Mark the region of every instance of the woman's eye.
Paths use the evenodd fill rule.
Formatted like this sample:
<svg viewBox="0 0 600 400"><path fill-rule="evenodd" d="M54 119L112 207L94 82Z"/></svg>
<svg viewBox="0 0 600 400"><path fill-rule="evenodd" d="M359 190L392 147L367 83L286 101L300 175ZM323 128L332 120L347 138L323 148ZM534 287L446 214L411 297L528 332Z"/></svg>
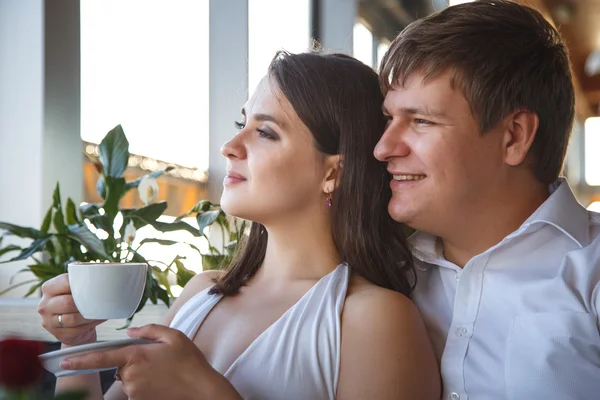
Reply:
<svg viewBox="0 0 600 400"><path fill-rule="evenodd" d="M245 125L242 122L234 121L234 125L236 128L236 129L240 130L244 129Z"/></svg>
<svg viewBox="0 0 600 400"><path fill-rule="evenodd" d="M260 129L258 129L259 137L270 140L276 140L277 138L273 135L269 133L264 130Z"/></svg>

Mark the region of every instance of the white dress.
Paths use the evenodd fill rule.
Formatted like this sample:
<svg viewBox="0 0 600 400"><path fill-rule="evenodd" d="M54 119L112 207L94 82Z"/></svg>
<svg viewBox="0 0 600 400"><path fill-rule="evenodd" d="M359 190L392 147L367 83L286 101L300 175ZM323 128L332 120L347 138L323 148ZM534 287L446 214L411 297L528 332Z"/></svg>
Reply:
<svg viewBox="0 0 600 400"><path fill-rule="evenodd" d="M342 262L334 271L323 277L295 304L261 334L251 344L233 363L224 375L244 399L276 400L304 400L335 399L339 375L340 361L341 315L346 295L350 273L348 265ZM192 339L206 317L223 296L219 295L208 295L208 288L193 297L184 304L174 317L171 327L179 330Z"/></svg>

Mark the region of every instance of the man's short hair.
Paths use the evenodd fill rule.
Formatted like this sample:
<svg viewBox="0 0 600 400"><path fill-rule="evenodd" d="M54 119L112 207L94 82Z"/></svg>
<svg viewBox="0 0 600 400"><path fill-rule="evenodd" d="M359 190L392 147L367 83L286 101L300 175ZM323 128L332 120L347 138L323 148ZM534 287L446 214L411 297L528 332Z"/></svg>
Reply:
<svg viewBox="0 0 600 400"><path fill-rule="evenodd" d="M423 74L425 80L435 77L448 70L452 72L452 85L460 90L466 98L483 134L497 126L501 119L518 110L527 110L536 114L539 119L539 126L529 156L536 177L540 182L551 183L560 175L563 165L574 118L575 99L567 48L557 30L536 10L510 1L500 0L481 0L449 7L440 12L413 22L396 37L382 61L380 77L382 87L385 93L394 85L403 85L408 77L415 73Z"/></svg>

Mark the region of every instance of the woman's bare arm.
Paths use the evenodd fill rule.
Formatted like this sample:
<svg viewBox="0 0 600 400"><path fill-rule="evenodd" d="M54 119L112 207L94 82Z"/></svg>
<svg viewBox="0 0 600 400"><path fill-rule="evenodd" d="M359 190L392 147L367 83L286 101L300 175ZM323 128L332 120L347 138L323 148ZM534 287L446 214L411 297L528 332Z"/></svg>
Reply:
<svg viewBox="0 0 600 400"><path fill-rule="evenodd" d="M123 392L121 388L121 382L117 381L114 383L103 397L101 389L99 374L94 372L93 374L79 375L57 379L56 393L84 388L89 394L86 400L127 400L127 396ZM217 271L206 271L197 275L188 282L181 294L171 306L163 317L160 322L161 325L169 326L175 315L182 305L195 295L213 284L213 279L220 273Z"/></svg>
<svg viewBox="0 0 600 400"><path fill-rule="evenodd" d="M341 363L337 394L337 400L370 399L439 400L441 393L441 382L438 367L427 332L419 312L410 300L401 294L374 286L363 281L357 285L351 285L342 316Z"/></svg>

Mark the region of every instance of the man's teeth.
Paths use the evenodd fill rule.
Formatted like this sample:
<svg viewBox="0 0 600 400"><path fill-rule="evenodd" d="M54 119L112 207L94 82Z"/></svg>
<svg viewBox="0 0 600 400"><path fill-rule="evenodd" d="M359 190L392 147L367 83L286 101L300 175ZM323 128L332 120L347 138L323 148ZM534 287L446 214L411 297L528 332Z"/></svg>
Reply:
<svg viewBox="0 0 600 400"><path fill-rule="evenodd" d="M393 179L395 180L402 181L406 181L421 180L425 178L425 175L393 175Z"/></svg>

